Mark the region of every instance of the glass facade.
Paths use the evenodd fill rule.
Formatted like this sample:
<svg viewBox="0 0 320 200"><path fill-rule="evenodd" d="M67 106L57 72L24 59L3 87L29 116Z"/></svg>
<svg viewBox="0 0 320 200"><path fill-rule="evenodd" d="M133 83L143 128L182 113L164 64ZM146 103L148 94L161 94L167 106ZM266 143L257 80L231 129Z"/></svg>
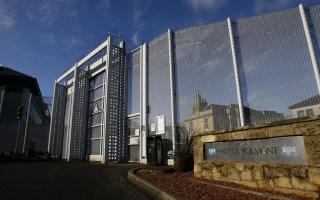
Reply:
<svg viewBox="0 0 320 200"><path fill-rule="evenodd" d="M128 129L127 131L128 135L128 139L129 143L128 142L129 154L129 161L133 161L135 162L139 161L139 157L140 149L139 151L140 143L139 145L140 133L140 118L138 117L133 117L135 118L130 118L128 121L128 126L127 124Z"/></svg>
<svg viewBox="0 0 320 200"><path fill-rule="evenodd" d="M91 155L101 155L102 153L102 140L103 122L104 116L103 118L104 108L104 93L105 73L101 73L91 79L89 83L90 90L89 93L89 98L88 121L88 140L87 144L88 152Z"/></svg>

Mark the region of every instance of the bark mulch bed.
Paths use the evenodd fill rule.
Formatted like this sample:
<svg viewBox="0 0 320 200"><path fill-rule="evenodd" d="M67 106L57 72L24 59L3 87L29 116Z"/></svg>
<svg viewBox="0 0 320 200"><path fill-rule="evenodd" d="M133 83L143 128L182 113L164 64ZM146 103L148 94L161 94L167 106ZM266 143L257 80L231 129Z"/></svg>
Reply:
<svg viewBox="0 0 320 200"><path fill-rule="evenodd" d="M288 195L280 193L274 192L271 193L269 192L257 190L236 184L229 183L218 181L214 181L202 179L194 177L193 172L189 172L185 173L182 172L164 173L164 170L158 169L140 169L136 171L137 175L150 182L178 199L189 200L206 200L210 199L221 200L261 200L278 199L274 196L281 196L285 198L301 200L309 200L308 198L304 198L293 195ZM247 193L227 188L225 187L231 187L237 190L252 191L252 193ZM256 192L263 193L267 196L263 196L256 194L251 194Z"/></svg>

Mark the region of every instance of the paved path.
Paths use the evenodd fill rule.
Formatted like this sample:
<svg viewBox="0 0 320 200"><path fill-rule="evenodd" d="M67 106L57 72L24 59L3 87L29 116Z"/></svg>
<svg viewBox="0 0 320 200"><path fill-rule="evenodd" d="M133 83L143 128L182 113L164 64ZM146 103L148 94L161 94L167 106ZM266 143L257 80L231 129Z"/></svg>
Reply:
<svg viewBox="0 0 320 200"><path fill-rule="evenodd" d="M132 164L110 164L106 165L84 162L70 162L72 163L62 162L45 161L41 162L0 162L0 200L11 199L46 200L57 199L61 200L68 199L72 200L85 199L113 199L117 200L124 199L135 199L140 200L151 199L147 195L129 183L127 179L127 170L139 166Z"/></svg>

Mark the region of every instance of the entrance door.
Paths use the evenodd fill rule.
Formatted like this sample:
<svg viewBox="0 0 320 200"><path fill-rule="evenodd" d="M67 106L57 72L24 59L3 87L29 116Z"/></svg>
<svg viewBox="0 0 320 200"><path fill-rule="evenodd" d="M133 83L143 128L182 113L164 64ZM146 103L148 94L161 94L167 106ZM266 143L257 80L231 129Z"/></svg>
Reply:
<svg viewBox="0 0 320 200"><path fill-rule="evenodd" d="M140 117L141 116L137 115L133 117L130 117L128 120L128 137L129 144L128 142L129 156L129 161L134 162L139 162L140 152Z"/></svg>

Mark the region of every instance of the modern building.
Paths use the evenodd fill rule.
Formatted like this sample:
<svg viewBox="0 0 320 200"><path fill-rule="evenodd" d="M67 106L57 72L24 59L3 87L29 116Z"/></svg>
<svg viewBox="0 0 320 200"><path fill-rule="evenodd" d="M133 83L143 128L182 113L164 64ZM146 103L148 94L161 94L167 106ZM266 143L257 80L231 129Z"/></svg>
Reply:
<svg viewBox="0 0 320 200"><path fill-rule="evenodd" d="M231 19L211 24L192 27L180 30L169 30L150 41L142 44L132 51L126 52L123 43L114 43L114 37L110 37L56 80L49 150L57 157L68 159L100 160L104 163L116 161L135 161L146 164L148 152L147 137L154 135L160 136L162 140L161 153L162 163L172 165L174 153L179 150L180 139L192 125L192 120L201 121L201 131L206 129L214 131L229 128L235 128L250 125L267 123L295 117L287 107L296 103L320 94L319 62L320 58L320 5L305 8L301 4L299 7L263 15L241 19ZM199 92L194 97L194 91L199 91L207 98L202 98Z"/></svg>
<svg viewBox="0 0 320 200"><path fill-rule="evenodd" d="M56 81L55 85L49 143L49 151L54 157L66 159L66 160L75 159L88 160L106 162L121 162L126 160L126 132L125 123L126 113L127 75L124 42L116 43L109 38L81 60L79 61L60 77Z"/></svg>
<svg viewBox="0 0 320 200"><path fill-rule="evenodd" d="M0 66L0 153L25 153L27 149L33 146L34 150L43 152L47 151L50 117L48 114L47 108L44 102L36 79L30 76L21 73L4 66ZM17 116L18 112L20 112L20 116Z"/></svg>
<svg viewBox="0 0 320 200"><path fill-rule="evenodd" d="M51 115L52 111L52 104L53 98L51 97L43 97L44 103L46 104L47 110L49 115Z"/></svg>

